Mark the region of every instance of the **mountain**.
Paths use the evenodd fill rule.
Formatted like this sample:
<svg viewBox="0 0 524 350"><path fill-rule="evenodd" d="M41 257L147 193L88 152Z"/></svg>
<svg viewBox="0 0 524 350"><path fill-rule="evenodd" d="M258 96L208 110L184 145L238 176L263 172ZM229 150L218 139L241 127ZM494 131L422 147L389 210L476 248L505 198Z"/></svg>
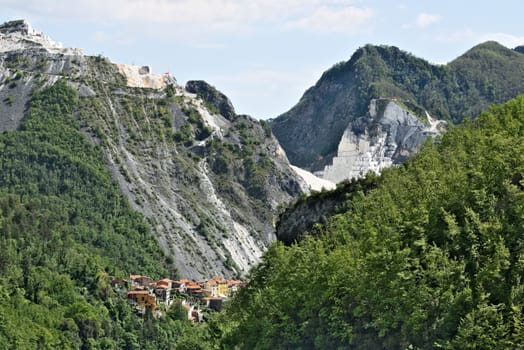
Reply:
<svg viewBox="0 0 524 350"><path fill-rule="evenodd" d="M144 215L152 232L174 264L174 274L197 279L213 275L233 276L245 274L259 259L262 253L275 238L274 225L277 208L303 193L308 187L291 167L268 124L244 115L237 115L228 98L204 81L191 81L183 88L171 74L153 74L151 67L116 64L101 56L85 56L80 49L64 48L23 21L13 21L0 25L0 131L14 131L24 129L28 111L27 107L36 92L62 81L78 95L78 104L71 108L82 133L103 153L106 165L133 209Z"/></svg>
<svg viewBox="0 0 524 350"><path fill-rule="evenodd" d="M524 45L520 45L522 46L515 47L514 50L520 53L524 53Z"/></svg>
<svg viewBox="0 0 524 350"><path fill-rule="evenodd" d="M133 315L133 310L122 297L112 291L110 276L128 277L130 271L138 271L156 278L168 275L171 262L154 238L144 217L132 209L109 172L100 149L93 145L80 130L80 125L73 117L73 112L78 106L79 101L75 90L60 81L31 94L25 119L19 130L7 131L0 134L0 274L0 321L0 349L60 348L65 349L97 347L122 348L130 346L133 339L142 344L149 343L156 349L167 339L151 340L152 331L144 333L143 322Z"/></svg>
<svg viewBox="0 0 524 350"><path fill-rule="evenodd" d="M524 343L523 231L524 97L517 98L445 133L437 142L422 142L461 117L439 113L455 103L479 100L479 105L464 105L462 111L482 107L484 93L505 94L499 87L519 83L512 75L496 86L486 79L495 79L491 72L477 76L470 70L487 69L483 61L514 64L522 54L487 42L442 68L412 59L407 65L422 75L428 69L448 78L435 81L434 110L417 100L418 93L398 88L413 85L385 80L369 86L378 94L367 100L354 99L361 111L341 127L330 169L316 156L315 166L336 176L361 157L359 168L383 171L339 184L336 189L306 195L306 179L318 186L329 185L290 165L269 124L236 113L228 98L205 81L191 81L181 87L170 74L153 75L151 67L116 64L101 56L85 56L80 49L65 48L20 20L0 25L0 269L0 348L209 349L312 349L353 348L357 349L518 348ZM112 277L125 278L131 273L147 274L156 279L168 276L200 278L212 274L245 275L249 282L222 313L215 313L204 326L190 326L183 310L173 309L158 320L148 312L137 318L131 306L111 287ZM449 78L462 93L449 100L438 100L440 82ZM273 243L276 213L295 198L297 203L279 216L278 238L288 244ZM406 54L388 47L366 47L385 55L396 55L396 62ZM375 73L362 63L347 76ZM381 169L397 160L404 165ZM384 63L384 78L392 72ZM424 82L417 88L429 93Z"/></svg>
<svg viewBox="0 0 524 350"><path fill-rule="evenodd" d="M339 185L336 190L301 199L291 211L283 214L279 226L287 245L275 244L265 253L261 264L252 271L248 285L233 302L214 330L223 348L262 349L518 349L524 344L524 264L524 232L523 228L524 200L524 96L501 105L496 105L470 122L453 128L443 135L438 143L426 143L421 151L401 166L389 168L381 173ZM305 222L304 218L315 218L324 215L315 223ZM303 227L313 236L305 238Z"/></svg>
<svg viewBox="0 0 524 350"><path fill-rule="evenodd" d="M419 144L428 136L426 130L410 121L413 130L417 129L415 137L418 141L405 143L396 132L390 131L388 126L384 128L373 138L368 137L376 128L377 118L372 118L375 100L388 100L397 104L429 127L432 120L458 124L465 118L474 116L485 110L493 103L501 103L524 92L524 57L518 49L510 50L495 42L486 42L475 47L446 65L435 65L392 46L379 46L367 45L357 50L348 61L337 64L323 74L317 83L306 91L298 103L289 111L270 121L272 129L293 164L308 170L321 172L338 162L332 159L340 155L340 151L353 147L360 151L356 156L369 158L356 172L364 172L368 169L374 170L378 167L372 163L401 163L405 158L402 153L412 154L417 151ZM371 157L359 148L358 143L362 140L366 141L364 148L388 139L395 141L387 143L388 147L384 147ZM346 170L349 179L356 171ZM406 122L395 117L394 124ZM393 153L392 157L387 156L388 152ZM443 130L444 123L439 122ZM350 143L343 140L352 139ZM338 182L340 177L334 177Z"/></svg>
<svg viewBox="0 0 524 350"><path fill-rule="evenodd" d="M402 163L419 150L425 140L430 136L434 137L439 135L447 129L447 122L440 120L434 120L425 110L418 115L409 108L411 105L409 101L403 101L396 98L392 99L381 98L370 100L368 113L364 116L350 122L346 128L339 143L336 155L332 159L330 165L326 165L322 171L317 171L316 174L334 183L338 183L344 180L363 177L369 172L379 173L383 169L393 165Z"/></svg>

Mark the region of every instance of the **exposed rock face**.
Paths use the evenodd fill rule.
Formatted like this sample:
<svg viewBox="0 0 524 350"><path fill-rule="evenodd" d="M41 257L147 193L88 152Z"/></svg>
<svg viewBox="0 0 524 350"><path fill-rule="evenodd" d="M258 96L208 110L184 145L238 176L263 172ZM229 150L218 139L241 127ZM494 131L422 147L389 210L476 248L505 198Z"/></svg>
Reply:
<svg viewBox="0 0 524 350"><path fill-rule="evenodd" d="M214 87L208 84L207 82L195 80L196 81L188 81L186 84L186 91L197 94L203 100L208 103L212 106L223 116L230 121L234 119L236 115L234 108L230 100L223 94Z"/></svg>
<svg viewBox="0 0 524 350"><path fill-rule="evenodd" d="M305 181L311 191L315 191L330 190L334 189L336 187L335 183L329 180L321 178L305 170L295 166L291 166L294 171Z"/></svg>
<svg viewBox="0 0 524 350"><path fill-rule="evenodd" d="M147 88L158 89L162 89L171 84L176 83L176 79L167 73L161 75L157 74L152 74L150 66L139 66L123 64L116 64L117 67L120 73L125 76L128 86L133 87Z"/></svg>
<svg viewBox="0 0 524 350"><path fill-rule="evenodd" d="M345 131L339 144L337 154L333 159L331 165L327 165L322 172L317 172L321 177L335 183L348 179L363 177L369 170L378 173L384 168L395 164L404 162L408 157L417 152L425 139L429 136L436 136L446 129L447 122L434 120L427 114L427 120L424 124L419 118L401 106L395 101L387 99L373 99L370 103L368 114L349 124Z"/></svg>
<svg viewBox="0 0 524 350"><path fill-rule="evenodd" d="M197 279L219 274L228 277L245 274L256 263L268 244L275 240L274 225L277 207L299 196L307 187L291 168L280 146L267 127L247 116L237 116L226 97L220 93L204 94L211 91L206 83L197 83L197 90L220 107L208 109L209 102L177 85L170 75L154 75L149 68L113 64L107 58L84 56L79 50L59 49L41 34L35 34L24 21L16 21L0 26L0 93L0 130L13 130L19 127L32 91L63 78L78 91L81 104L76 116L85 134L102 149L114 177L134 208L147 216L154 236L174 260L174 264L180 275Z"/></svg>
<svg viewBox="0 0 524 350"><path fill-rule="evenodd" d="M410 102L409 108L425 119L425 109L433 118L459 124L464 118L475 116L486 110L494 103L500 103L524 93L524 58L522 48L510 49L495 42L487 42L478 45L446 65L435 65L392 46L367 45L358 49L348 61L337 64L323 74L316 84L307 90L297 104L287 112L270 121L272 129L293 164L312 172L323 171L327 165L340 163L341 159L333 160L337 153L354 153L364 149L376 154L385 154L379 148L387 147L389 141L355 136L363 135L363 130L351 133L347 128L350 123L355 130L357 120L368 112L369 104L372 99L387 98ZM377 159L371 167L376 168L389 159ZM354 150L348 141L352 138L352 143L359 144ZM364 167L358 173L367 171ZM382 130L387 125L381 124Z"/></svg>
<svg viewBox="0 0 524 350"><path fill-rule="evenodd" d="M42 33L35 30L26 22L21 20L4 23L0 25L0 131L18 129L22 120L26 107L26 103L30 97L34 87L53 83L65 74L77 77L86 73L85 59L80 49L63 49L61 44L54 41Z"/></svg>
<svg viewBox="0 0 524 350"><path fill-rule="evenodd" d="M81 49L63 48L61 43L53 41L47 36L40 32L33 29L30 24L23 20L15 20L0 25L0 52L2 52L40 48L50 53L73 55L78 55L82 54Z"/></svg>

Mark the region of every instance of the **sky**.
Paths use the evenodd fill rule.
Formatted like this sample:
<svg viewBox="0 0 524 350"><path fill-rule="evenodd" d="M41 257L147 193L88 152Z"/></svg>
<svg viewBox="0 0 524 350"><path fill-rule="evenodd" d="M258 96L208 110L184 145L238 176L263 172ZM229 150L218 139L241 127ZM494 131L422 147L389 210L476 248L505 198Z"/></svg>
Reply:
<svg viewBox="0 0 524 350"><path fill-rule="evenodd" d="M112 62L151 66L154 73L170 72L181 85L190 80L205 80L229 96L238 114L248 114L259 119L273 118L285 112L298 102L303 93L318 80L323 72L338 62L349 60L355 50L367 44L392 45L434 63L444 64L459 56L476 44L489 40L495 40L510 48L524 44L524 27L522 23L524 1L520 0L323 0L34 0L0 0L0 22L16 19L26 19L38 30L67 47L83 48L85 54L108 56Z"/></svg>

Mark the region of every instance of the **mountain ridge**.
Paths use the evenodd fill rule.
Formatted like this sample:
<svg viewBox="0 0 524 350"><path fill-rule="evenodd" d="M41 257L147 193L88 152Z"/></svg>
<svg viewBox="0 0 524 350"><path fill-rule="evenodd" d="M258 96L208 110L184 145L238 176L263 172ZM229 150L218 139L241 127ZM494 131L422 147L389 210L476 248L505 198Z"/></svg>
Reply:
<svg viewBox="0 0 524 350"><path fill-rule="evenodd" d="M524 91L524 57L516 50L512 50L494 42L487 42L478 45L445 65L435 65L393 46L385 46L367 45L356 50L349 60L335 65L322 74L321 78L305 92L297 104L288 111L270 121L273 132L286 152L291 163L311 171L320 170L331 163L343 133L350 122L365 115L370 100L376 98L395 98L409 101L419 109L428 111L433 118L445 120L452 123L458 123L464 118L474 116L487 109L491 103L502 103Z"/></svg>
<svg viewBox="0 0 524 350"><path fill-rule="evenodd" d="M231 277L245 274L257 262L266 246L275 240L274 225L277 207L306 191L307 185L295 173L267 125L247 116L236 115L228 99L207 83L189 82L187 87L179 86L171 74L153 74L151 67L115 64L103 56L84 56L81 50L63 48L41 33L34 30L24 21L14 21L0 26L0 109L2 130L18 130L26 115L26 106L33 92L62 80L77 91L79 98L78 108L74 112L81 129L96 146L101 148L111 172L134 209L145 215L155 236L174 261L177 274L196 279L216 275Z"/></svg>

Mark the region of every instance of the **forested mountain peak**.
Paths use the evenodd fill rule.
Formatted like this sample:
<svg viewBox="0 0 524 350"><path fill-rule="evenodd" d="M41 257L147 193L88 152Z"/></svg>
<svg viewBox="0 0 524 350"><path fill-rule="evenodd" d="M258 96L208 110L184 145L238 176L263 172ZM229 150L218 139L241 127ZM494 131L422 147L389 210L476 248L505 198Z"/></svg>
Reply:
<svg viewBox="0 0 524 350"><path fill-rule="evenodd" d="M293 209L281 216L282 240L290 246L274 245L265 255L262 263L253 271L248 286L234 302L222 326L222 340L224 344L241 348L364 349L518 349L524 342L524 266L522 262L524 243L522 220L524 213L524 97L518 97L450 130L436 143L426 143L423 150L402 166L388 169L379 175L340 184L335 191L319 193L299 201ZM313 216L319 221L315 224L307 223L304 219ZM304 229L314 236L305 238Z"/></svg>
<svg viewBox="0 0 524 350"><path fill-rule="evenodd" d="M154 74L150 66L115 64L105 57L84 55L81 50L64 48L23 21L14 21L0 26L0 244L0 348L169 348L175 336L186 325L174 324L167 318L155 324L151 318L134 320L130 306L112 291L109 276L124 278L134 273L147 274L155 278L162 277L201 279L219 275L228 277L245 275L256 264L269 244L275 240L274 225L278 207L303 193L307 186L294 172L267 124L245 115L237 115L228 98L206 82L194 82L185 87L178 85L172 74Z"/></svg>
<svg viewBox="0 0 524 350"><path fill-rule="evenodd" d="M420 110L426 110L433 118L446 120L452 123L459 123L465 118L472 117L487 109L490 104L503 102L524 92L524 56L495 42L486 42L475 47L446 65L435 65L393 46L379 45L367 45L358 49L348 61L339 63L324 73L315 85L307 90L297 104L290 110L271 121L272 128L292 163L310 170L318 170L331 163L344 132L350 123L366 114L370 101L375 98L398 98L408 101Z"/></svg>
<svg viewBox="0 0 524 350"><path fill-rule="evenodd" d="M524 45L520 45L522 46L518 46L514 48L515 51L520 53L524 53Z"/></svg>
<svg viewBox="0 0 524 350"><path fill-rule="evenodd" d="M508 48L501 44L496 41L486 41L475 46L470 49L458 58L465 57L473 55L478 55L483 53L490 52L496 53L512 57L515 53L514 50Z"/></svg>

